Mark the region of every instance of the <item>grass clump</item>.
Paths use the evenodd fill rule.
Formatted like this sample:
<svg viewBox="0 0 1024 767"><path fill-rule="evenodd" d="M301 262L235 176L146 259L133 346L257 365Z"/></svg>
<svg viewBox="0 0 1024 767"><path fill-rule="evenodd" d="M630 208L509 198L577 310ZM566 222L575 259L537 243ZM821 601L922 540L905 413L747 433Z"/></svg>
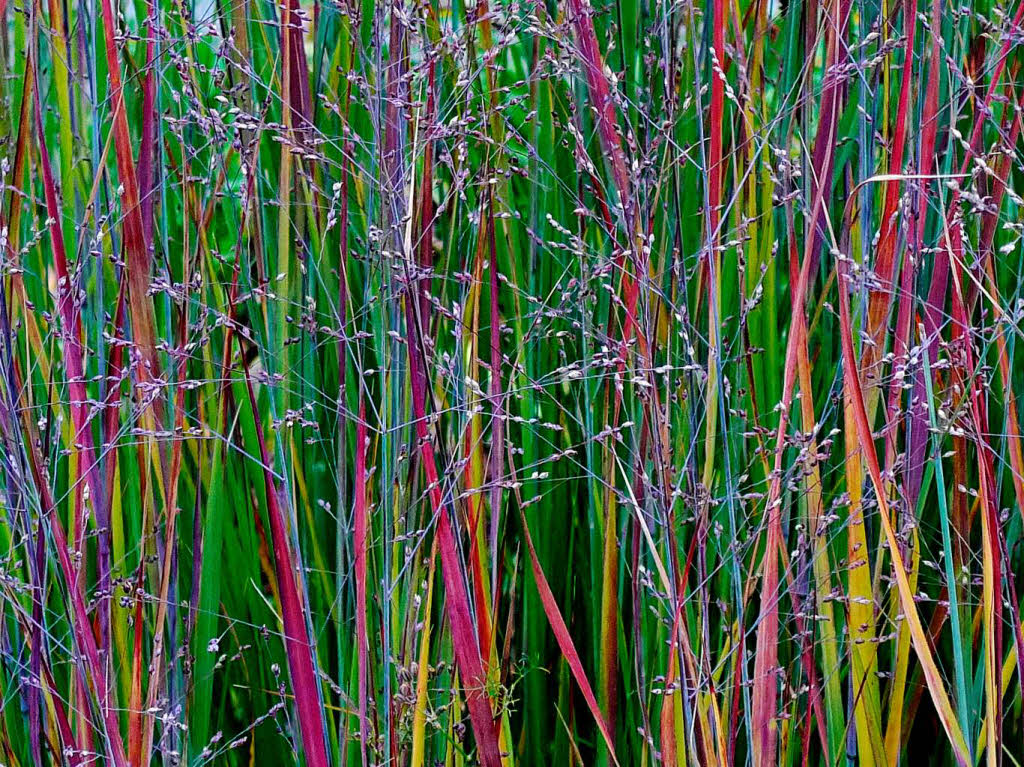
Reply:
<svg viewBox="0 0 1024 767"><path fill-rule="evenodd" d="M1019 582L1024 495L1016 351L1022 317L1021 4L898 2L505 2L248 0L0 3L0 763L7 765L485 765L778 765L1017 764L1024 747Z"/></svg>

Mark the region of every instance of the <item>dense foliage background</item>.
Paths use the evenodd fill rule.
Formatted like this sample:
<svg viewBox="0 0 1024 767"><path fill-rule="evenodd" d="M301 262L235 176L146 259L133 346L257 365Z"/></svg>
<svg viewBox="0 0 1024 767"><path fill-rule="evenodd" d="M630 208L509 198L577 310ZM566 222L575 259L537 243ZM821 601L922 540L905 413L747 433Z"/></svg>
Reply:
<svg viewBox="0 0 1024 767"><path fill-rule="evenodd" d="M590 765L1019 764L1024 750L1021 601L1024 470L1020 429L1022 282L1021 3L865 0L520 0L122 0L0 0L0 241L0 763L7 765Z"/></svg>

